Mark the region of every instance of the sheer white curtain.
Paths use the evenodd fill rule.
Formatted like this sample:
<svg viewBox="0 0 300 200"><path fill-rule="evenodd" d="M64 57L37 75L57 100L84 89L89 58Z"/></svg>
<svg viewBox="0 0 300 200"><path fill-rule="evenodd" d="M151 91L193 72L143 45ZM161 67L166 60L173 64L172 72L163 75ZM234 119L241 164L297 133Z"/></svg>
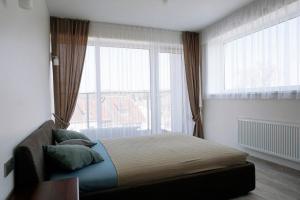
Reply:
<svg viewBox="0 0 300 200"><path fill-rule="evenodd" d="M92 138L110 138L153 134L172 133L192 134L193 124L188 100L183 59L183 50L180 32L169 31L157 29L102 23L90 23L90 29L88 46L80 90L76 107L71 123L70 129L78 130L86 133Z"/></svg>
<svg viewBox="0 0 300 200"><path fill-rule="evenodd" d="M260 0L252 3L220 21L205 29L202 33L202 41L205 90L205 98L300 98L300 0Z"/></svg>

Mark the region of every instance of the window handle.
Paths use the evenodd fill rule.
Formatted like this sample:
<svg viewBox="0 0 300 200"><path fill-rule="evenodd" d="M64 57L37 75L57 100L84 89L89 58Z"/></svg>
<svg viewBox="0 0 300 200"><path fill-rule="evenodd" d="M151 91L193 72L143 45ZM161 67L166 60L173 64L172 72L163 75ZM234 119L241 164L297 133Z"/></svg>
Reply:
<svg viewBox="0 0 300 200"><path fill-rule="evenodd" d="M102 103L104 102L106 98L105 97L101 97L100 100L101 104Z"/></svg>

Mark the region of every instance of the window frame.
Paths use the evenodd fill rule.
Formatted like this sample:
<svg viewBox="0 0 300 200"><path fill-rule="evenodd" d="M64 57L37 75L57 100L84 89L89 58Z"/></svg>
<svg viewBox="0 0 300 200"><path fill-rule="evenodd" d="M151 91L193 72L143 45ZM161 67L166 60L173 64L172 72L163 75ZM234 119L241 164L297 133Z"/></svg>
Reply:
<svg viewBox="0 0 300 200"><path fill-rule="evenodd" d="M174 53L182 55L182 48L175 47L173 48L168 44L160 44L160 48L158 49L151 45L147 42L135 41L128 41L104 39L101 39L96 41L88 41L87 46L93 46L95 49L94 54L95 62L95 67L96 75L95 73L96 83L96 96L97 113L101 113L101 76L100 55L101 47L123 48L132 49L140 49L149 51L149 63L150 71L149 78L150 82L148 107L147 112L147 125L148 129L145 130L155 133L158 133L164 131L161 126L161 109L159 81L159 53ZM101 128L103 123L101 119L103 117L97 114L96 125L97 128ZM87 128L89 128L90 121L89 120L89 116L86 117L87 123ZM88 104L89 102L85 103Z"/></svg>
<svg viewBox="0 0 300 200"><path fill-rule="evenodd" d="M282 86L264 87L248 88L226 89L226 83L225 85L226 76L225 69L226 71L225 64L225 47L228 43L244 38L248 36L265 30L297 18L300 18L300 11L292 14L290 14L284 17L279 21L274 20L270 22L257 27L255 29L241 33L235 35L227 38L228 39L223 40L222 45L221 51L222 65L221 69L223 72L222 80L223 84L223 91L221 92L213 93L209 93L209 96L214 97L222 96L239 95L251 96L252 95L257 96L261 96L264 94L277 95L282 94L289 93L293 94L300 90L300 82L299 85L286 85ZM267 89L269 91L263 91ZM256 21L260 20L262 19L256 19L258 20ZM267 17L269 16L265 16L263 17Z"/></svg>

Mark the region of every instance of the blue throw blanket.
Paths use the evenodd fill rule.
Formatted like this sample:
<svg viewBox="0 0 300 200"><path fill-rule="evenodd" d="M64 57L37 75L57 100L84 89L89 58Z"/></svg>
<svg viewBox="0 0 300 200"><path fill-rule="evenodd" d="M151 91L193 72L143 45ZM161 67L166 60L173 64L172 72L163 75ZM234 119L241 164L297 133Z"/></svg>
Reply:
<svg viewBox="0 0 300 200"><path fill-rule="evenodd" d="M53 180L68 179L66 178L78 177L79 183L80 192L90 192L105 189L116 187L118 184L118 179L116 169L110 157L105 148L101 142L97 142L97 144L91 148L96 151L103 157L104 161L94 164L88 166L78 170L71 172L57 172L51 175L50 179Z"/></svg>

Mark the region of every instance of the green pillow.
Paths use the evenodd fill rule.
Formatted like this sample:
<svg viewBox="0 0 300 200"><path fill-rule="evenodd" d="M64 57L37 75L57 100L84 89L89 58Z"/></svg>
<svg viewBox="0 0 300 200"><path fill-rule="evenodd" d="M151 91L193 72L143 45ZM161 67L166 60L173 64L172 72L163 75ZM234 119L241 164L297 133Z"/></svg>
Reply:
<svg viewBox="0 0 300 200"><path fill-rule="evenodd" d="M97 144L98 143L93 142L89 140L77 139L71 139L69 140L64 141L56 144L59 145L83 145L89 147L91 147Z"/></svg>
<svg viewBox="0 0 300 200"><path fill-rule="evenodd" d="M78 139L89 140L90 142L90 139L84 135L78 132L74 131L72 131L64 129L54 129L52 130L55 140L59 143L67 140L74 139Z"/></svg>
<svg viewBox="0 0 300 200"><path fill-rule="evenodd" d="M46 156L47 161L50 162L50 165L60 169L67 170L71 171L79 169L91 164L96 163L103 161L103 159L100 154L93 150L88 147L81 145L46 145L48 146L43 146L43 149Z"/></svg>

